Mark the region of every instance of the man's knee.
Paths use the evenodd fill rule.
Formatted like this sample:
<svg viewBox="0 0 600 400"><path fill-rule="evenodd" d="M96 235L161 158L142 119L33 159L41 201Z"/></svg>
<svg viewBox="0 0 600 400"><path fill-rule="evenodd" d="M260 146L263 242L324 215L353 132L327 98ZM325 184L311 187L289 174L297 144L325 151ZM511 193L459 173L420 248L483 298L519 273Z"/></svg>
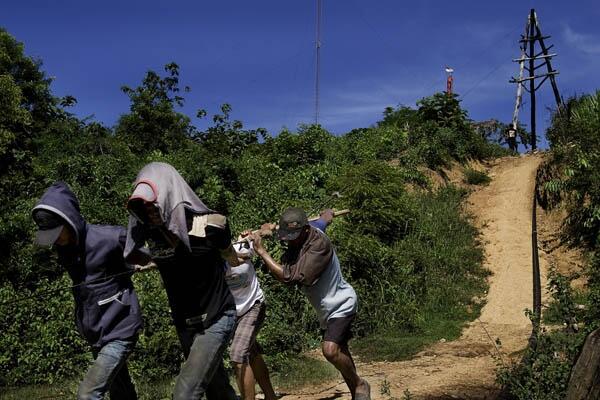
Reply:
<svg viewBox="0 0 600 400"><path fill-rule="evenodd" d="M198 399L206 392L207 384L203 378L197 379L189 379L180 373L180 374L176 380L175 385L173 392L173 400L183 400Z"/></svg>
<svg viewBox="0 0 600 400"><path fill-rule="evenodd" d="M327 360L331 361L337 359L339 356L340 351L340 347L337 343L333 342L325 341L322 345L322 350L323 354Z"/></svg>
<svg viewBox="0 0 600 400"><path fill-rule="evenodd" d="M248 365L247 363L242 363L231 361L231 366L237 375L240 375Z"/></svg>
<svg viewBox="0 0 600 400"><path fill-rule="evenodd" d="M78 389L77 396L77 400L95 400L100 398L101 394L97 393L94 389L84 384L81 384Z"/></svg>
<svg viewBox="0 0 600 400"><path fill-rule="evenodd" d="M180 385L176 385L173 392L173 400L186 400L199 398L190 387L183 387Z"/></svg>

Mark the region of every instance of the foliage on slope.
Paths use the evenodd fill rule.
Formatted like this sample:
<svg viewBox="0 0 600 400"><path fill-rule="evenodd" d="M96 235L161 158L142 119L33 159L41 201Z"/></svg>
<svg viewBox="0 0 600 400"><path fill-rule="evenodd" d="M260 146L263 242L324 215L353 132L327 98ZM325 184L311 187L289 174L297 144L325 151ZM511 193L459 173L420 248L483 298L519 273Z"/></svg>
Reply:
<svg viewBox="0 0 600 400"><path fill-rule="evenodd" d="M453 188L430 190L427 178L416 169L420 166L439 168L451 161L484 158L503 151L477 135L456 98L440 94L421 100L416 109L388 109L378 126L354 130L338 138L317 125L300 126L297 132L284 131L272 137L263 129L247 130L242 123L231 119L231 107L226 103L212 119L214 125L201 132L178 108L184 103L177 64L167 64L164 75L150 70L137 88L123 87L132 104L114 128L76 118L67 111L74 98L55 99L50 92L50 82L37 63L24 55L22 46L6 32L0 33L0 282L0 385L47 382L80 374L88 359L86 346L74 330L68 279L49 250L32 247L34 228L29 211L46 187L56 180L67 181L81 201L83 215L91 223L125 224L128 218L124 206L137 171L147 162L158 160L172 163L208 205L228 215L236 232L276 219L282 210L294 204L314 213L326 206L352 209L351 216L334 222L329 232L338 250L346 276L361 296L357 333L362 336L382 330L420 333L432 312L461 319L471 298L483 290L485 272L480 268L482 255L474 230L462 212L461 199L465 193ZM182 358L160 279L156 272L134 276L145 317L145 328L131 360L134 376L146 379L163 378L177 372ZM315 316L300 292L277 283L257 265L269 305L267 322L259 337L273 366L282 366L287 355L309 349L320 338ZM342 199L329 199L334 190L342 192ZM274 252L282 251L278 243L268 244ZM407 183L422 190L406 191ZM206 112L199 109L197 117L206 117Z"/></svg>
<svg viewBox="0 0 600 400"><path fill-rule="evenodd" d="M520 399L564 399L571 369L575 362L587 334L600 326L600 204L600 91L592 94L570 99L562 111L554 113L547 135L551 148L548 158L540 168L537 175L538 191L537 195L541 205L546 208L564 207L567 212L562 231L563 241L569 245L582 247L588 253L588 261L583 272L587 278L587 285L584 292L579 294L579 299L569 282L578 276L562 276L554 271L551 275L550 287L555 302L547 314L553 313L554 321L565 325L563 330L541 333L537 348L526 355L527 362L515 368L502 371L499 377L513 395ZM576 300L586 306L585 310L576 307Z"/></svg>

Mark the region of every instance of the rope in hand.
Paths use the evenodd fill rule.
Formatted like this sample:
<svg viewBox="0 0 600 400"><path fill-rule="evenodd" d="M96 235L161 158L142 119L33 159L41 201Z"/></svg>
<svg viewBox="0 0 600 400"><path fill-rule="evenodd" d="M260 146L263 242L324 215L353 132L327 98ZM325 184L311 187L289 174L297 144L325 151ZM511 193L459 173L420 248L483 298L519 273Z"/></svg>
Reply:
<svg viewBox="0 0 600 400"><path fill-rule="evenodd" d="M157 268L155 263L152 262L144 266L135 266L133 269L114 274L112 274L97 278L92 280L69 286L64 286L59 288L44 290L44 291L27 296L23 296L18 298L0 303L0 307L7 305L17 304L26 301L33 299L48 297L51 295L67 290L72 290L80 287L87 286L106 281L106 280L122 276L131 275L135 274L135 273L148 271Z"/></svg>
<svg viewBox="0 0 600 400"><path fill-rule="evenodd" d="M144 266L135 266L133 269L118 273L105 276L89 281L69 286L66 286L55 289L48 289L38 293L26 296L23 296L16 299L5 301L0 303L0 307L16 304L35 299L48 297L54 294L67 290L72 290L76 288L90 285L121 276L132 275L136 273L149 271L157 268L156 263L152 262ZM337 191L326 197L324 201L314 208L309 214L314 214L325 206L335 197L340 198L341 196L340 191ZM242 239L232 243L233 244L246 243L250 241L250 237L248 235ZM334 217L346 214L350 212L350 210L341 210L334 213ZM276 229L278 225L272 224L271 230ZM320 217L313 217L308 220L310 221L318 219ZM259 232L262 230L257 230L251 232L253 233Z"/></svg>

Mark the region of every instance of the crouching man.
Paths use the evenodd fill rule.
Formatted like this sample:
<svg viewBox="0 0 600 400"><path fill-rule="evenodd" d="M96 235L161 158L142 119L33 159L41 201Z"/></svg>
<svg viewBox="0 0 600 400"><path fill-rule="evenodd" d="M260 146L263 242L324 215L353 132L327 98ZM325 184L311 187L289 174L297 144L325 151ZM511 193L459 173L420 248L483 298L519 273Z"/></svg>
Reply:
<svg viewBox="0 0 600 400"><path fill-rule="evenodd" d="M261 257L268 268L277 280L290 284L298 284L307 297L317 313L321 328L324 332L322 350L325 358L339 370L355 400L370 400L370 388L368 382L359 376L348 347L348 342L351 337L351 325L356 315L357 303L357 296L353 288L342 277L338 258L330 241L323 230L331 220L326 213L322 214L321 219L311 226L304 211L299 208L289 208L281 215L277 237L288 245L280 263L276 262L265 249L258 233L253 234L254 248L257 255Z"/></svg>
<svg viewBox="0 0 600 400"><path fill-rule="evenodd" d="M33 209L32 216L39 229L36 238L36 243L45 246L54 246L58 254L58 263L68 271L74 285L75 315L77 328L90 345L94 359L78 389L77 400L101 400L109 392L111 400L136 400L137 396L125 362L134 348L142 323L139 303L128 272L133 272L124 260L123 253L126 241L125 227L87 224L81 216L78 199L65 183L58 182L47 190Z"/></svg>

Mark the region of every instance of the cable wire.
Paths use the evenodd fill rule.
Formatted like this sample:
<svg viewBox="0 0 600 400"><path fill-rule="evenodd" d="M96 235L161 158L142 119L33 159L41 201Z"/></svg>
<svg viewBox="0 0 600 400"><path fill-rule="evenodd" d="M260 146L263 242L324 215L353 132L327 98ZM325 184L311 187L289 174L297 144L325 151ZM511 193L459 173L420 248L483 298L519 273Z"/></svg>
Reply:
<svg viewBox="0 0 600 400"><path fill-rule="evenodd" d="M17 304L26 301L39 298L48 297L53 294L68 290L72 290L76 288L91 285L100 282L105 281L109 279L127 275L132 275L138 271L133 269L126 271L122 272L105 276L88 281L73 285L69 286L60 287L60 288L44 290L44 291L27 296L23 296L16 299L11 300L0 303L0 307L7 305Z"/></svg>

